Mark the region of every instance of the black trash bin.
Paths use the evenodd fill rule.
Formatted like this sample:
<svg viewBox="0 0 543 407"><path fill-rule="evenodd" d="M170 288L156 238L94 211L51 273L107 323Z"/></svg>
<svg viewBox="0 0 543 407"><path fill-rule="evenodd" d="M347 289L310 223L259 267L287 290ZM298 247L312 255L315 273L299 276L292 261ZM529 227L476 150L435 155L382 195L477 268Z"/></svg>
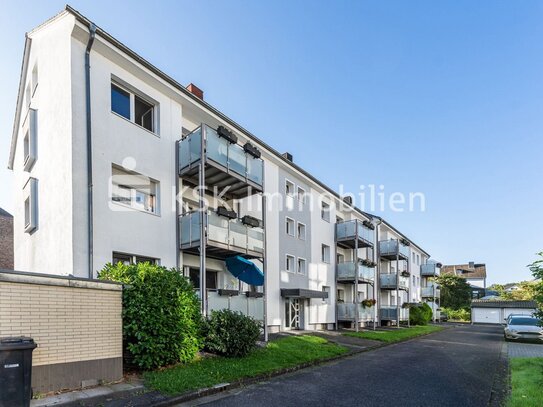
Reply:
<svg viewBox="0 0 543 407"><path fill-rule="evenodd" d="M26 407L30 405L31 395L32 352L37 346L32 338L24 337L12 337L8 338L0 338L0 407Z"/></svg>

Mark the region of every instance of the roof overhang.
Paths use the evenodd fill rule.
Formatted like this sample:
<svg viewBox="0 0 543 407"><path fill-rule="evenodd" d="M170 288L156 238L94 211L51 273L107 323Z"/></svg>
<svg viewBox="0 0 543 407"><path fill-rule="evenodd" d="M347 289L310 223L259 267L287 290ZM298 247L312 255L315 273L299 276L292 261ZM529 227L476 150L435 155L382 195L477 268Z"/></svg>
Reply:
<svg viewBox="0 0 543 407"><path fill-rule="evenodd" d="M328 298L328 292L323 291L313 290L299 288L297 289L281 289L281 296L284 298L295 298L306 299L317 298L324 299Z"/></svg>

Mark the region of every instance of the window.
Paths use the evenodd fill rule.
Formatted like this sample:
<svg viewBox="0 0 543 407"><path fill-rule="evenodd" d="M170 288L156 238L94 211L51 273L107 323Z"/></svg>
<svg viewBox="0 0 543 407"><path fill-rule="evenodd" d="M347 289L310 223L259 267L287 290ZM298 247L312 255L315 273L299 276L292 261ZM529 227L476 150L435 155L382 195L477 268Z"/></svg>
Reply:
<svg viewBox="0 0 543 407"><path fill-rule="evenodd" d="M418 253L416 256L416 264L419 265L420 265L420 256Z"/></svg>
<svg viewBox="0 0 543 407"><path fill-rule="evenodd" d="M323 286L322 289L323 293L325 293L327 294L326 298L323 298L323 302L325 303L329 303L330 299L330 286Z"/></svg>
<svg viewBox="0 0 543 407"><path fill-rule="evenodd" d="M413 285L416 285L416 276L413 275L412 277L412 281Z"/></svg>
<svg viewBox="0 0 543 407"><path fill-rule="evenodd" d="M155 125L155 103L142 96L129 91L118 84L111 83L111 110L119 115L152 132L156 132Z"/></svg>
<svg viewBox="0 0 543 407"><path fill-rule="evenodd" d="M37 179L33 178L29 178L23 189L24 203L24 229L25 233L32 233L37 229L38 225L38 183Z"/></svg>
<svg viewBox="0 0 543 407"><path fill-rule="evenodd" d="M291 272L295 272L295 260L294 256L288 255L286 255L286 271Z"/></svg>
<svg viewBox="0 0 543 407"><path fill-rule="evenodd" d="M112 166L112 175L111 196L112 202L127 206L137 210L157 214L158 212L158 205L157 200L159 188L159 183L143 175L126 171L116 166Z"/></svg>
<svg viewBox="0 0 543 407"><path fill-rule="evenodd" d="M298 258L297 267L298 265L297 270L298 274L300 274L305 275L307 270L306 269L306 260L302 258Z"/></svg>
<svg viewBox="0 0 543 407"><path fill-rule="evenodd" d="M25 90L25 97L27 108L30 108L31 104L32 97L31 90L31 83L29 82Z"/></svg>
<svg viewBox="0 0 543 407"><path fill-rule="evenodd" d="M345 256L343 254L337 253L336 256L336 262L339 263L343 263L345 260Z"/></svg>
<svg viewBox="0 0 543 407"><path fill-rule="evenodd" d="M286 180L285 183L285 191L286 195L293 196L294 196L294 190L295 188L294 183L288 180Z"/></svg>
<svg viewBox="0 0 543 407"><path fill-rule="evenodd" d="M415 254L416 253L412 252L412 262L415 263L416 263L416 259Z"/></svg>
<svg viewBox="0 0 543 407"><path fill-rule="evenodd" d="M143 256L134 255L123 253L117 252L113 252L112 257L112 264L116 264L120 262L126 265L128 265L147 262L153 264L159 264L159 259Z"/></svg>
<svg viewBox="0 0 543 407"><path fill-rule="evenodd" d="M329 222L330 222L330 205L324 202L321 202L321 218L326 221Z"/></svg>
<svg viewBox="0 0 543 407"><path fill-rule="evenodd" d="M206 289L210 289L215 290L217 289L218 273L217 271L206 270ZM192 284L195 289L200 289L200 270L197 268L189 268L189 278Z"/></svg>
<svg viewBox="0 0 543 407"><path fill-rule="evenodd" d="M30 109L27 117L23 126L24 137L23 139L24 167L23 167L26 172L30 171L34 164L37 158L37 110L33 109Z"/></svg>
<svg viewBox="0 0 543 407"><path fill-rule="evenodd" d="M38 85L38 66L36 62L32 71L32 88L31 92L33 96L35 92Z"/></svg>
<svg viewBox="0 0 543 407"><path fill-rule="evenodd" d="M343 303L345 299L345 291L342 289L337 289L337 300L339 303Z"/></svg>
<svg viewBox="0 0 543 407"><path fill-rule="evenodd" d="M330 263L330 246L323 244L322 243L321 254L322 262L326 263Z"/></svg>
<svg viewBox="0 0 543 407"><path fill-rule="evenodd" d="M297 189L297 197L299 202L303 204L304 203L305 203L306 192L303 188L299 187Z"/></svg>
<svg viewBox="0 0 543 407"><path fill-rule="evenodd" d="M300 222L298 222L297 227L297 237L302 240L306 240L306 225Z"/></svg>
<svg viewBox="0 0 543 407"><path fill-rule="evenodd" d="M289 235L294 236L295 234L295 222L293 219L286 217L286 233Z"/></svg>

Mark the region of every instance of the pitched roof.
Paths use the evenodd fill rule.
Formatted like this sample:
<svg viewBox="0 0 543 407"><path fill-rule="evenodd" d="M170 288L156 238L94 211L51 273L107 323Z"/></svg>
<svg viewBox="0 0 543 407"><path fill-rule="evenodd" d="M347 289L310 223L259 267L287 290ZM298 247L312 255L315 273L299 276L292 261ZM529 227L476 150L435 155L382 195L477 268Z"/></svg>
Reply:
<svg viewBox="0 0 543 407"><path fill-rule="evenodd" d="M459 265L444 265L441 269L441 274L454 274L460 277L471 279L478 279L487 277L485 264L475 264L473 268L468 264L461 264Z"/></svg>
<svg viewBox="0 0 543 407"><path fill-rule="evenodd" d="M472 300L471 307L474 308L519 308L536 309L536 302L527 300Z"/></svg>
<svg viewBox="0 0 543 407"><path fill-rule="evenodd" d="M1 207L0 209L0 217L14 218L13 217L10 213L9 213L3 209Z"/></svg>

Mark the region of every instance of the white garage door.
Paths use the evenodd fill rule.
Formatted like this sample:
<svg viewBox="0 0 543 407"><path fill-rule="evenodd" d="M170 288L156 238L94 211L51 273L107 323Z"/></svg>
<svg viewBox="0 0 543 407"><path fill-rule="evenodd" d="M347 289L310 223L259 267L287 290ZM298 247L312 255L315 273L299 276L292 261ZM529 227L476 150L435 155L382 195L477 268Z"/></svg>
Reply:
<svg viewBox="0 0 543 407"><path fill-rule="evenodd" d="M501 323L500 318L501 313L499 308L472 308L472 322L477 323L490 323L497 324Z"/></svg>

